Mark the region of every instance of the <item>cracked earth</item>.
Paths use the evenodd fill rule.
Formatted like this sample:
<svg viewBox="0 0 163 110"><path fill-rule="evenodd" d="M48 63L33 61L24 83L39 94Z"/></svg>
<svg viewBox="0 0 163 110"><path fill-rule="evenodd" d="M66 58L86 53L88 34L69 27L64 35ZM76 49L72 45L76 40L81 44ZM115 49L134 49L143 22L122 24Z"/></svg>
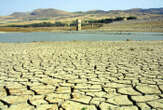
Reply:
<svg viewBox="0 0 163 110"><path fill-rule="evenodd" d="M47 42L25 43L1 43L0 46L0 110L163 110L163 41L158 41L138 42L134 41L114 42L81 42L75 41L73 42Z"/></svg>

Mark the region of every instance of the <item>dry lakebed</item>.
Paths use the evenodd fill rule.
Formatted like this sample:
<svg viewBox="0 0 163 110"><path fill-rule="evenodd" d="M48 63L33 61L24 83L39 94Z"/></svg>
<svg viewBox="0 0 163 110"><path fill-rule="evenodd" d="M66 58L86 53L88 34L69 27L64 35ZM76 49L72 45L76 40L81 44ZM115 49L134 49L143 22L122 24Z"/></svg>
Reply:
<svg viewBox="0 0 163 110"><path fill-rule="evenodd" d="M163 110L163 41L91 41L72 41L68 42L43 42L21 43L0 43L0 110Z"/></svg>

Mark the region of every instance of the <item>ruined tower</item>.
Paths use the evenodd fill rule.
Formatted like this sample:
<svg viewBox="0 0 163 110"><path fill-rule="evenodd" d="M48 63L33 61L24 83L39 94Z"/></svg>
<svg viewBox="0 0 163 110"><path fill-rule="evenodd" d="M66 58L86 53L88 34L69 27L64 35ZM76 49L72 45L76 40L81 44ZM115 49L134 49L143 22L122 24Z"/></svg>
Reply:
<svg viewBox="0 0 163 110"><path fill-rule="evenodd" d="M81 29L81 20L77 19L76 22L76 31L80 31Z"/></svg>

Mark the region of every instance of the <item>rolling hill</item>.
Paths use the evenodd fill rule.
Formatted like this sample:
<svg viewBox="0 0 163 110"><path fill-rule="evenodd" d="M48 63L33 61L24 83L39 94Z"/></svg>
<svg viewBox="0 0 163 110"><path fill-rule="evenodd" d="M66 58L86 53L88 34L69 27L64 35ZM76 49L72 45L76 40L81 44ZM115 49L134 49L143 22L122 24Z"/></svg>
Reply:
<svg viewBox="0 0 163 110"><path fill-rule="evenodd" d="M84 15L97 14L97 15L101 14L105 15L103 14L109 14L113 13L112 14L120 13L124 12L122 13L137 14L158 14L163 15L163 8L153 8L145 9L137 8L125 10L112 10L108 11L100 10L92 10L84 12L81 11L77 12L69 12L61 10L55 9L49 8L51 9L37 9L31 12L16 12L10 15L10 16L17 17L23 17L21 18L26 17L51 17L66 16L79 15L83 16Z"/></svg>
<svg viewBox="0 0 163 110"><path fill-rule="evenodd" d="M133 9L125 10L125 12L134 13L142 13L155 14L163 14L163 8L154 8L146 9L137 8Z"/></svg>
<svg viewBox="0 0 163 110"><path fill-rule="evenodd" d="M10 16L17 17L49 17L64 16L69 16L73 15L73 13L61 10L55 9L49 8L51 9L37 9L31 12L16 12L10 15Z"/></svg>

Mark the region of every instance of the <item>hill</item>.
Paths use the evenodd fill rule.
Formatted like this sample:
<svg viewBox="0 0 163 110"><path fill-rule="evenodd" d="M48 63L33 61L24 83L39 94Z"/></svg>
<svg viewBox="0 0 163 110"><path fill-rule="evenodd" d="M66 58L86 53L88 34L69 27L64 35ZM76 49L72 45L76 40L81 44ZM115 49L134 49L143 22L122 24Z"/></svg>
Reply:
<svg viewBox="0 0 163 110"><path fill-rule="evenodd" d="M55 9L49 8L51 9L37 9L31 12L16 12L10 15L10 16L17 17L49 17L64 16L69 16L73 14L73 13L61 10Z"/></svg>
<svg viewBox="0 0 163 110"><path fill-rule="evenodd" d="M60 17L65 16L76 16L80 15L83 16L92 14L99 15L104 14L102 15L113 14L123 13L132 14L158 14L163 15L163 8L153 8L145 9L137 8L125 10L111 10L107 11L101 10L92 10L84 12L81 11L77 12L69 12L61 10L55 9L49 8L51 9L37 9L31 12L16 12L10 15L10 16L17 17L23 17L21 18L28 17L58 17L62 16Z"/></svg>
<svg viewBox="0 0 163 110"><path fill-rule="evenodd" d="M133 9L126 10L123 12L136 13L142 13L155 14L163 14L163 8L154 8L146 9L137 8Z"/></svg>

